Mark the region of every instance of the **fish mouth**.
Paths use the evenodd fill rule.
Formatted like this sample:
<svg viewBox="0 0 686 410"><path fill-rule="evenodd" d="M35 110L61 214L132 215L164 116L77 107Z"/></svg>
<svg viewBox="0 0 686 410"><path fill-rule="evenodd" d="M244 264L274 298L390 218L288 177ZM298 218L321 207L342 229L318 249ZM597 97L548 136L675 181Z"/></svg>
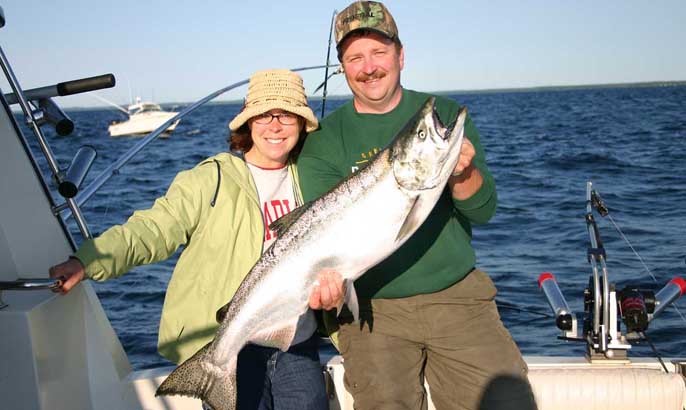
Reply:
<svg viewBox="0 0 686 410"><path fill-rule="evenodd" d="M436 132L435 134L439 137L440 141L448 141L450 136L450 132L452 129L450 126L446 127L440 119L434 103L432 109L432 114L431 112L432 119ZM453 126L457 123L455 122L451 125Z"/></svg>
<svg viewBox="0 0 686 410"><path fill-rule="evenodd" d="M455 118L453 122L451 122L445 129L444 133L446 141L452 138L459 138L460 131L459 130L465 126L465 122L466 118L467 108L463 106L464 107L460 107Z"/></svg>

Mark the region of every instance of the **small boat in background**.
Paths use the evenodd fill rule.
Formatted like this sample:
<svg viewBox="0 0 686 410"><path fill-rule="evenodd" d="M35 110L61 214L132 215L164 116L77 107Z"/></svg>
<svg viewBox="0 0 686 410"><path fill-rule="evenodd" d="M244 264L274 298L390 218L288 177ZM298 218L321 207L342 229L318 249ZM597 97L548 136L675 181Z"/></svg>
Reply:
<svg viewBox="0 0 686 410"><path fill-rule="evenodd" d="M139 135L146 134L151 132L175 116L176 112L162 110L159 104L151 102L143 102L138 96L135 103L128 106L128 110L120 109L130 117L124 121L116 121L111 123L108 128L110 136L114 137L128 135ZM177 120L171 123L162 136L167 135L175 129L180 120Z"/></svg>

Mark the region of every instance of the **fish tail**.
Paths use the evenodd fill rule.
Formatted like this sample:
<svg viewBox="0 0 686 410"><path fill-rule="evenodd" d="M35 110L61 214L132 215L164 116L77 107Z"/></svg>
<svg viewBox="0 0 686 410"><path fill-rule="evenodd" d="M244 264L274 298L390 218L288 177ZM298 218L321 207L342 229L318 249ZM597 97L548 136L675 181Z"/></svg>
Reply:
<svg viewBox="0 0 686 410"><path fill-rule="evenodd" d="M170 395L179 395L192 397L200 399L214 410L234 410L236 406L236 360L232 361L227 368L221 368L211 363L206 352L211 342L193 356L177 367L164 381L157 389L155 396Z"/></svg>

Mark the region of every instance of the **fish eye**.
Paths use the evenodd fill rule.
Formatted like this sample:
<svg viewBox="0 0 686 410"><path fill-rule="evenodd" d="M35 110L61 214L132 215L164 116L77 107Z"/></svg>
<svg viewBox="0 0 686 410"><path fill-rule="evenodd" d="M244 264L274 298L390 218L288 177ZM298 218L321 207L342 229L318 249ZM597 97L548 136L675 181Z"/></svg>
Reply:
<svg viewBox="0 0 686 410"><path fill-rule="evenodd" d="M419 138L421 139L425 139L426 135L426 134L425 130L421 129L423 130L419 130L418 135Z"/></svg>

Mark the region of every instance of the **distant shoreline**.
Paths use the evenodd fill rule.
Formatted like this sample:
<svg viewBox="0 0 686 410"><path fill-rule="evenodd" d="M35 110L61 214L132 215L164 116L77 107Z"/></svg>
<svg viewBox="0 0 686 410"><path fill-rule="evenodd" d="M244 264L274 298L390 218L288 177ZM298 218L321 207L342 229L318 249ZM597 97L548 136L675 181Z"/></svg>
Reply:
<svg viewBox="0 0 686 410"><path fill-rule="evenodd" d="M510 88L467 90L462 90L440 91L433 93L442 95L451 94L472 94L493 93L516 92L556 91L561 91L587 89L629 88L646 88L663 87L686 86L686 81L655 81L651 82L617 83L598 84L546 86Z"/></svg>
<svg viewBox="0 0 686 410"><path fill-rule="evenodd" d="M675 87L673 86L686 86L686 80L684 81L661 81L645 82L623 83L591 84L584 85L550 86L522 87L483 89L458 90L436 91L427 91L430 93L441 95L468 94L505 93L516 92L558 91L589 89L629 88ZM330 95L326 98L332 100L350 99L353 96L350 94L342 95ZM241 103L243 100L227 100L214 102L218 104L230 104ZM323 98L320 96L311 96L307 98L313 101L318 101Z"/></svg>
<svg viewBox="0 0 686 410"><path fill-rule="evenodd" d="M533 92L554 91L564 91L588 89L636 88L669 87L682 86L686 86L686 81L655 81L651 82L617 83L597 84L544 86L483 89L460 90L432 91L428 92L439 95L452 95L502 93ZM166 102L159 104L166 108L173 106L186 106L194 102ZM236 100L223 100L210 102L207 104L238 104L242 103L242 99ZM351 98L351 94L344 94L342 95L329 95L326 99L333 100L346 100ZM105 108L100 106L93 106L89 107L76 107L64 108L67 110L87 110L100 109ZM309 96L309 101L321 101L322 96Z"/></svg>

